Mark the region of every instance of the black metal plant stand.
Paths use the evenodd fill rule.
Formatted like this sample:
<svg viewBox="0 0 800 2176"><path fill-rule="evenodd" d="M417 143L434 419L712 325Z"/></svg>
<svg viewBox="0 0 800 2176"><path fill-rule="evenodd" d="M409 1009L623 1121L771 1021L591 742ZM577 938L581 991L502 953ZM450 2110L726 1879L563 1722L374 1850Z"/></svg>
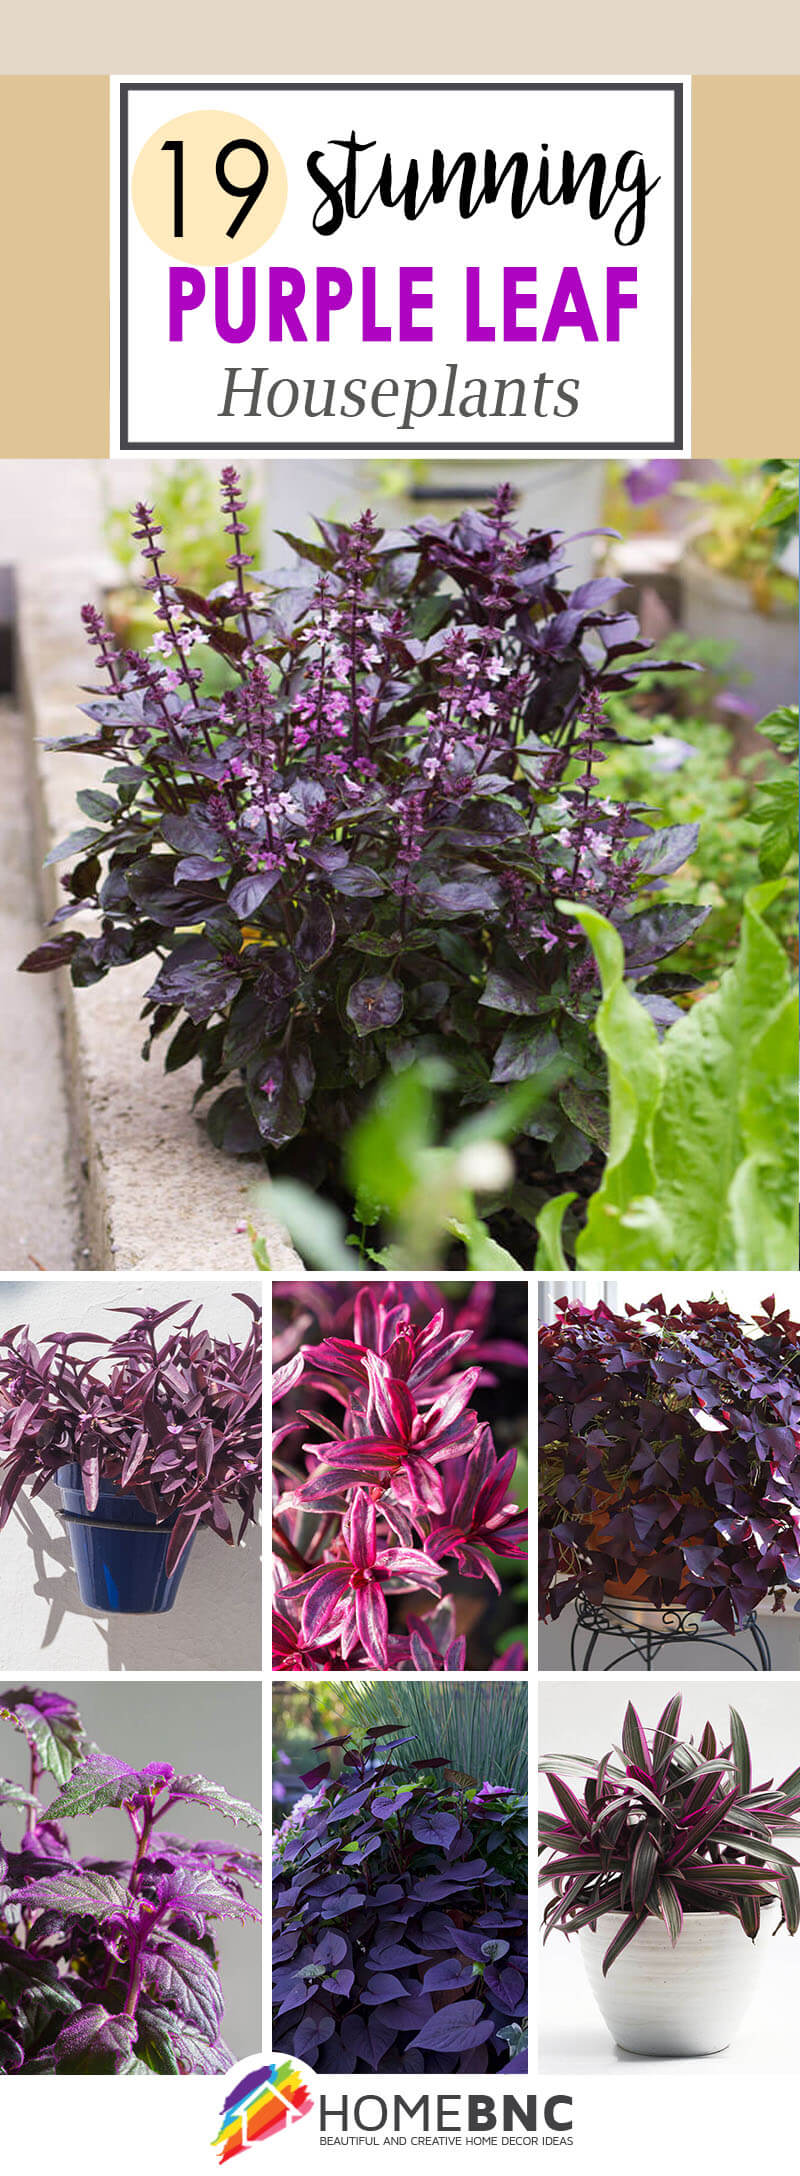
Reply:
<svg viewBox="0 0 800 2176"><path fill-rule="evenodd" d="M606 1674L632 1659L642 1663L646 1671L651 1673L656 1659L665 1647L689 1643L732 1655L737 1662L754 1672L770 1672L772 1667L770 1647L753 1611L744 1619L738 1635L731 1636L687 1609L676 1606L648 1612L649 1622L635 1604L620 1602L595 1604L579 1594L575 1602L576 1620L571 1639L570 1656L572 1672L589 1672L600 1639L618 1642L619 1652L601 1666ZM582 1660L578 1660L580 1634L587 1634ZM753 1641L755 1656L751 1655L742 1643L747 1636Z"/></svg>

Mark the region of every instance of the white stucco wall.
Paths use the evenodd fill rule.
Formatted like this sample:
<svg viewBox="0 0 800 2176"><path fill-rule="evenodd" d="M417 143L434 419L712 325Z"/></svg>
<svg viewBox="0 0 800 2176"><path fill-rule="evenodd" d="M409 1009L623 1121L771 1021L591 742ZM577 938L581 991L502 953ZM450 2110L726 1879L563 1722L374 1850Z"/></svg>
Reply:
<svg viewBox="0 0 800 2176"><path fill-rule="evenodd" d="M258 1671L261 1667L261 1574L259 1530L250 1529L240 1549L229 1548L207 1529L197 1537L172 1611L157 1616L99 1616L83 1608L72 1566L68 1534L57 1507L57 1491L50 1489L32 1501L24 1492L0 1538L0 1675L5 1682L57 1669L89 1671ZM120 1330L122 1323L110 1310L119 1305L169 1305L173 1299L203 1304L203 1319L212 1334L246 1336L248 1319L228 1283L200 1278L142 1279L85 1274L68 1278L0 1279L0 1333L24 1321L35 1338L52 1329ZM236 1288L260 1298L260 1279L242 1280Z"/></svg>

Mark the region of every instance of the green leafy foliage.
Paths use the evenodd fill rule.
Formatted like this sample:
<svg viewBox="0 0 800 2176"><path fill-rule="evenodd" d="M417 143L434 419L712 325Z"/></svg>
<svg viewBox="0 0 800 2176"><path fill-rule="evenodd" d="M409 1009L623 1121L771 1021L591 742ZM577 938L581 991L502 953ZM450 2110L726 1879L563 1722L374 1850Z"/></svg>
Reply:
<svg viewBox="0 0 800 2176"><path fill-rule="evenodd" d="M488 1698L486 1685L478 1681L458 1683L417 1683L412 1679L397 1679L352 1681L343 1686L344 1711L356 1733L395 1724L401 1734L414 1733L414 1757L423 1770L427 1759L444 1759L453 1772L525 1793L528 1784L526 1686L494 1683ZM397 1749L396 1760L401 1768L407 1764L408 1750ZM391 1741L384 1756L391 1764L393 1757Z"/></svg>
<svg viewBox="0 0 800 2176"><path fill-rule="evenodd" d="M794 1268L797 1256L797 997L794 977L763 915L779 887L765 884L748 895L738 955L716 990L706 994L666 1032L660 1047L654 1027L625 987L620 941L609 925L585 909L579 914L595 952L605 990L596 1029L608 1061L611 1117L609 1154L601 1183L588 1205L585 1226L575 1241L575 1262L584 1269ZM551 1203L547 1225L539 1224L538 1269L561 1268L564 1260L557 1214ZM562 1196L563 1212L573 1197Z"/></svg>

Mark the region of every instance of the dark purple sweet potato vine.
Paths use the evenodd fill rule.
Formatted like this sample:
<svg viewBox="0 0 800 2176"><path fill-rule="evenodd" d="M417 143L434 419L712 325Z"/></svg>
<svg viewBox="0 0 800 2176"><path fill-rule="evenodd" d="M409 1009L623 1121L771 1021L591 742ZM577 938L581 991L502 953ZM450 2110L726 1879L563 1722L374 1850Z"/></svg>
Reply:
<svg viewBox="0 0 800 2176"><path fill-rule="evenodd" d="M273 2041L322 2072L480 2073L516 2067L527 2034L527 1801L507 1788L452 1774L444 1760L414 1764L413 1737L403 1737L393 1724L323 1742L344 1748L341 1776L334 1782L327 1759L303 1778L310 1795L297 1804L276 1835L273 1869ZM406 1763L382 1759L382 1751L410 1748Z"/></svg>
<svg viewBox="0 0 800 2176"><path fill-rule="evenodd" d="M154 1762L139 1770L89 1744L75 1704L60 1694L24 1687L0 1693L0 1716L24 1735L30 1751L29 1789L0 1779L0 2074L104 2073L181 2075L225 2072L235 2060L222 2039L223 2004L213 1926L221 1918L259 1919L242 1886L260 1882L261 1858L224 1842L193 1843L158 1826L180 1805L201 1805L235 1823L260 1828L259 1814L202 1775L179 1776L168 1762ZM131 1857L111 1861L73 1855L64 1822L119 1807L131 1825ZM7 1821L21 1814L25 1831L16 1849L7 1840ZM46 1807L39 1793L47 1776L61 1787Z"/></svg>
<svg viewBox="0 0 800 2176"><path fill-rule="evenodd" d="M26 1327L18 1326L0 1336L0 1529L6 1523L22 1488L37 1496L66 1462L80 1464L87 1510L96 1509L101 1478L132 1494L160 1523L174 1519L166 1566L172 1571L200 1525L210 1526L228 1545L240 1540L254 1518L261 1473L262 1429L261 1323L259 1306L245 1294L236 1295L251 1317L246 1339L215 1338L199 1322L203 1307L119 1307L112 1311L131 1318L130 1325L116 1337L93 1333L52 1331L35 1346ZM235 1535L230 1512L239 1518Z"/></svg>
<svg viewBox="0 0 800 2176"><path fill-rule="evenodd" d="M301 1134L303 1179L338 1184L341 1144L383 1074L423 1055L446 1063L450 1116L480 1108L504 1086L552 1069L548 1099L530 1122L521 1177L548 1194L553 1174L584 1167L604 1137L605 1073L591 1030L600 991L583 929L558 911L559 899L593 906L611 919L624 939L629 976L661 1022L675 1013L652 974L697 928L707 908L659 903L652 890L693 851L696 825L652 831L644 808L614 805L602 795L602 763L615 734L603 711L604 696L634 683L648 649L633 615L614 606L621 583L606 577L567 589L568 547L560 532L515 528L511 488L499 489L488 509L386 535L366 512L352 526L318 521L319 541L285 538L306 568L254 572L237 473L222 476L223 523L232 541L228 580L207 599L171 580L162 562L162 532L148 506L135 508L135 531L160 627L149 655L120 651L94 606L83 615L101 685L85 709L89 724L60 745L108 760L103 784L78 795L84 825L49 858L73 860L53 935L21 964L36 973L67 964L76 985L92 984L116 967L150 955L155 969L144 1007L150 1037L168 1037L167 1069L200 1057L203 1091L221 1090L208 1119L217 1146L289 1166ZM203 645L227 660L233 684L221 697L203 690ZM90 908L96 925L84 934L61 925Z"/></svg>

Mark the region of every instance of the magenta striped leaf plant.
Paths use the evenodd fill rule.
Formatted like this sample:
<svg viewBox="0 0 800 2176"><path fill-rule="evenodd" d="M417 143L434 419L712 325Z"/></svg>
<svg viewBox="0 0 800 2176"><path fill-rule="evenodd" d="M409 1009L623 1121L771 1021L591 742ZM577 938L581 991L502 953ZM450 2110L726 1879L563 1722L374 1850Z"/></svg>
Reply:
<svg viewBox="0 0 800 2176"><path fill-rule="evenodd" d="M620 1743L599 1760L577 1757L542 1760L558 1811L540 1813L539 1845L544 1861L539 1883L554 1892L544 1910L545 1941L558 1930L568 1937L583 1928L596 1929L607 1915L622 1915L622 1924L613 1930L603 1960L604 1976L652 1917L664 1923L673 1946L679 1941L687 1912L735 1916L750 1939L757 1937L765 1908L777 1905L778 1919L794 1935L800 1923L800 1896L794 1855L775 1842L776 1835L800 1833L800 1766L779 1783L755 1784L747 1731L736 1709L730 1708L730 1740L721 1745L708 1722L698 1742L679 1736L681 1696L669 1700L653 1732L647 1732L631 1703L626 1709ZM580 1779L575 1789L565 1778L562 1768Z"/></svg>
<svg viewBox="0 0 800 2176"><path fill-rule="evenodd" d="M498 1453L491 1430L472 1403L480 1382L486 1382L482 1344L468 1318L454 1325L425 1289L384 1283L343 1294L336 1333L301 1345L277 1366L272 1382L277 1424L273 1444L274 1667L291 1670L389 1669L459 1671L468 1666L466 1637L455 1629L455 1580L474 1582L482 1600L504 1592L496 1561L526 1558L527 1520L511 1493L517 1454L513 1448ZM508 1669L524 1668L525 1648L514 1640L493 1666ZM307 1328L320 1302L311 1285Z"/></svg>

